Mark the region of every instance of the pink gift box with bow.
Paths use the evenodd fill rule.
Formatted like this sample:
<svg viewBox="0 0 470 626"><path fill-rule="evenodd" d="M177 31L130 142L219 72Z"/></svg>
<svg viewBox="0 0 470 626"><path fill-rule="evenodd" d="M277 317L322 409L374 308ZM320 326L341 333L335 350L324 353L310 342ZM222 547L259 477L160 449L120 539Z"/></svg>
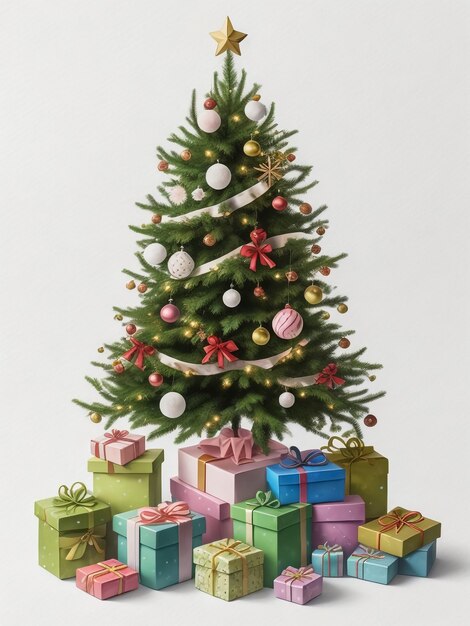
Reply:
<svg viewBox="0 0 470 626"><path fill-rule="evenodd" d="M322 591L322 576L315 573L311 566L306 567L296 568L289 566L274 580L274 592L276 597L284 600L303 605L320 595Z"/></svg>
<svg viewBox="0 0 470 626"><path fill-rule="evenodd" d="M80 589L102 600L104 600L138 588L139 583L138 576L138 572L115 559L109 559L98 563L77 569L76 574L76 586Z"/></svg>
<svg viewBox="0 0 470 626"><path fill-rule="evenodd" d="M113 429L113 430L91 440L90 444L92 454L96 457L120 465L125 465L140 456L145 452L145 436L130 434L127 430L122 430Z"/></svg>
<svg viewBox="0 0 470 626"><path fill-rule="evenodd" d="M181 481L197 489L213 496L227 503L231 504L254 497L257 491L266 491L266 467L278 463L287 450L286 446L273 440L269 441L269 451L266 455L255 445L251 431L239 427L237 437L230 428L223 428L218 436L204 441L197 445L180 448L178 452L178 476Z"/></svg>

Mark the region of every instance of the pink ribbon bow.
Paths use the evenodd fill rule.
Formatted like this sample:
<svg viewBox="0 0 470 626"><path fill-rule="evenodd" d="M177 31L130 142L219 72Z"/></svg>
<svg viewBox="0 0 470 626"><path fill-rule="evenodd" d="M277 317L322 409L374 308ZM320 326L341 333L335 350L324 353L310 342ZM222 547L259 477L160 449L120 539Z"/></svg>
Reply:
<svg viewBox="0 0 470 626"><path fill-rule="evenodd" d="M272 246L269 244L262 245L267 237L267 234L265 230L261 228L256 228L249 234L253 244L247 244L242 246L240 253L243 257L251 257L250 266L249 265L251 271L256 271L258 259L262 265L267 266L271 269L276 266L276 263L266 254L272 252Z"/></svg>
<svg viewBox="0 0 470 626"><path fill-rule="evenodd" d="M219 338L214 335L207 337L208 345L203 348L207 355L202 359L202 364L206 363L211 359L213 355L217 354L218 366L224 370L224 358L231 363L239 359L231 353L238 350L238 346L231 340L226 341L224 342Z"/></svg>
<svg viewBox="0 0 470 626"><path fill-rule="evenodd" d="M139 509L139 522L141 525L145 525L167 523L181 523L191 519L188 504L182 501L179 501L168 504L164 502L155 507L151 507Z"/></svg>
<svg viewBox="0 0 470 626"><path fill-rule="evenodd" d="M128 338L134 346L126 352L121 356L126 360L131 362L135 355L135 360L134 362L135 366L142 370L144 369L144 360L145 356L150 356L155 353L155 349L151 346L147 345L133 337Z"/></svg>
<svg viewBox="0 0 470 626"><path fill-rule="evenodd" d="M227 427L222 429L219 435L215 437L201 441L199 445L206 453L220 459L225 458L231 458L237 465L243 463L253 462L252 458L254 447L254 441L252 432L246 429L240 428L239 427L237 437L232 429Z"/></svg>
<svg viewBox="0 0 470 626"><path fill-rule="evenodd" d="M105 443L110 443L115 441L124 440L129 435L129 431L125 430L112 429L111 432L105 432L104 435L109 441Z"/></svg>
<svg viewBox="0 0 470 626"><path fill-rule="evenodd" d="M337 366L335 363L331 363L323 369L321 373L316 374L314 377L316 384L322 384L326 385L329 389L333 389L335 385L341 385L345 383L345 380L337 376L336 377L337 370Z"/></svg>

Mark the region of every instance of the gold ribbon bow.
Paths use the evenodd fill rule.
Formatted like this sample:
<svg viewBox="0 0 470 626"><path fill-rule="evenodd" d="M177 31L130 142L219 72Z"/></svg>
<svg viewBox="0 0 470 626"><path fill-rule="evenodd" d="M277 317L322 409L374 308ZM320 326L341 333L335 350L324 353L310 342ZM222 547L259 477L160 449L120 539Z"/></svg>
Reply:
<svg viewBox="0 0 470 626"><path fill-rule="evenodd" d="M333 454L340 454L343 458L338 460L339 463L343 463L346 467L346 495L350 494L351 484L351 468L352 464L359 461L370 454L374 452L373 446L365 446L364 442L357 437L352 437L347 440L337 436L330 437L326 446L322 446L321 449ZM335 441L340 444L336 446Z"/></svg>
<svg viewBox="0 0 470 626"><path fill-rule="evenodd" d="M114 574L118 577L119 581L118 586L118 595L123 594L123 585L124 575L118 570L126 569L128 566L124 564L114 565L110 566L104 562L98 562L96 565L101 567L102 569L85 575L84 579L86 591L89 593L91 593L93 586L94 580L99 577L106 574L110 573Z"/></svg>
<svg viewBox="0 0 470 626"><path fill-rule="evenodd" d="M243 595L248 595L248 565L245 553L251 550L251 546L246 545L240 541L236 541L228 539L224 541L219 541L209 544L212 547L217 549L217 552L211 556L211 570L212 596L215 592L215 574L217 567L217 558L223 553L228 552L241 558L242 564L242 583Z"/></svg>
<svg viewBox="0 0 470 626"><path fill-rule="evenodd" d="M104 550L99 544L98 539L104 538L104 534L96 532L93 527L84 534L71 537L59 537L59 548L70 549L66 556L66 560L69 561L77 560L83 557L88 545L93 547L98 554L104 554Z"/></svg>
<svg viewBox="0 0 470 626"><path fill-rule="evenodd" d="M364 579L364 566L366 561L370 559L382 559L386 556L384 554L378 551L366 547L362 545L357 546L365 551L361 553L354 552L351 556L356 557L356 577L359 578L359 567L362 562L362 574L361 578Z"/></svg>

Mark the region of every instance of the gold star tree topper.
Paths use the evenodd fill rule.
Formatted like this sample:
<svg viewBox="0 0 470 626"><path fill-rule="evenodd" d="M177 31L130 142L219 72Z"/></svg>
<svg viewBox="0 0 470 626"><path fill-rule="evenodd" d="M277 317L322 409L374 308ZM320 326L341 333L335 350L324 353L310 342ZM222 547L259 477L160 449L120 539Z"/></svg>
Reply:
<svg viewBox="0 0 470 626"><path fill-rule="evenodd" d="M217 56L229 50L237 55L241 55L239 43L246 38L247 34L234 30L233 26L229 17L227 17L224 26L218 31L211 32L210 35L217 43L217 48L215 54Z"/></svg>

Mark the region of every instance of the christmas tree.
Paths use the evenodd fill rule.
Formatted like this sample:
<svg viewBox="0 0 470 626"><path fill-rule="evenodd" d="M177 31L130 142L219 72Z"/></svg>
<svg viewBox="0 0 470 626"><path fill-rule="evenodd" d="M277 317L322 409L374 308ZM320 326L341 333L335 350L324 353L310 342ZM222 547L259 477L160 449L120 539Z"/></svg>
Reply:
<svg viewBox="0 0 470 626"><path fill-rule="evenodd" d="M130 228L139 235L137 256L140 271L126 270L129 290L137 287L138 303L130 309L116 308L115 318L124 324L127 336L105 347L109 360L92 364L104 370L104 378L86 377L103 399L97 402L74 401L89 411L94 422L105 416L108 426L126 416L133 427L155 425L151 438L177 430L176 443L205 431L211 437L226 425L237 431L243 418L250 421L255 441L264 448L272 434L281 439L291 421L324 438L331 433L362 436L359 421L368 413L368 404L384 393L369 393L364 383L379 366L362 360L365 349L350 349L349 331L330 321L329 309L347 313L346 297L334 294L328 274L346 254L326 255L321 246L328 224L324 216L326 205L312 209L311 191L317 182L309 180L312 167L298 163L291 139L296 132L277 129L274 103L267 109L260 99L257 83L247 90L245 70L237 75L233 56L245 34L234 31L228 19L225 31L212 34L218 43L217 53L226 52L221 76L215 72L212 88L203 101L193 92L187 123L168 138L177 149L157 148L159 175L165 177L158 187L158 198L151 195L139 207L145 211L147 223ZM365 423L372 426L376 420L369 415Z"/></svg>

